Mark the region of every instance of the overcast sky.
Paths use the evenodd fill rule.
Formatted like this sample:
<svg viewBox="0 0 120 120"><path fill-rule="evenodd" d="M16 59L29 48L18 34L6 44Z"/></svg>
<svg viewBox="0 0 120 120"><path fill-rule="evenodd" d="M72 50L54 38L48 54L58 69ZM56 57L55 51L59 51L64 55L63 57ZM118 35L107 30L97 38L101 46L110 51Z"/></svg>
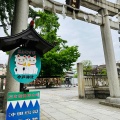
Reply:
<svg viewBox="0 0 120 120"><path fill-rule="evenodd" d="M73 20L72 18L66 17L64 20L62 15L58 15L60 19L59 18L60 27L58 32L58 36L61 36L61 38L66 40L68 41L68 45L72 46L75 45L79 46L79 51L81 54L80 58L78 59L76 63L79 62L81 62L83 60L90 60L94 66L95 65L105 64L103 49L101 35L100 27L96 25L78 20ZM120 45L118 37L119 37L118 32L119 31L111 30L112 34L112 38L113 42L115 55L116 61L119 61L120 59ZM0 63L4 63L3 64L7 63L8 56L4 52L0 51ZM5 35L3 31L1 27L0 29L0 36L5 36ZM63 3L65 3L65 0L54 0ZM115 0L109 0L107 1L116 2L116 0ZM88 10L81 7L82 10L88 11ZM94 12L89 10L89 12L95 13Z"/></svg>

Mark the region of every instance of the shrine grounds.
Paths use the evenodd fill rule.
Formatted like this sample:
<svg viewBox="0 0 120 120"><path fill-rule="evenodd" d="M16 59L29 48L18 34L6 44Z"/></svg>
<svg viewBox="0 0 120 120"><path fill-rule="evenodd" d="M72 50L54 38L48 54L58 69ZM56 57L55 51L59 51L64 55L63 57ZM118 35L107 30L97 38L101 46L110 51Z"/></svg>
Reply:
<svg viewBox="0 0 120 120"><path fill-rule="evenodd" d="M106 106L100 104L98 103L104 99L79 99L78 96L78 87L65 88L64 86L63 86L58 88L40 89L30 89L33 90L40 90L40 97L41 115L41 120L120 120L120 109L118 108L117 108Z"/></svg>
<svg viewBox="0 0 120 120"><path fill-rule="evenodd" d="M39 120L120 120L120 109L118 108L107 106L99 104L99 102L105 100L103 99L79 99L78 96L78 87L65 88L65 86L61 86L63 87L49 88L40 88L42 89L36 88L38 89L33 88L29 88L31 92L32 91L39 91L40 89L40 107L41 111L40 113L41 119ZM4 116L1 112L0 115L0 120L4 120Z"/></svg>

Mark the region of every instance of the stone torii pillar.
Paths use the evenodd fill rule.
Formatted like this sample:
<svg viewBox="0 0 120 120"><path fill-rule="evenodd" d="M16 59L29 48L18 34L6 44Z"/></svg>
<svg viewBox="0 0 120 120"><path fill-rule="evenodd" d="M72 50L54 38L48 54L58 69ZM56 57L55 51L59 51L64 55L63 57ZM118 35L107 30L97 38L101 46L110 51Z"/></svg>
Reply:
<svg viewBox="0 0 120 120"><path fill-rule="evenodd" d="M116 103L116 99L112 99L115 98L116 98L120 99L117 97L120 97L120 91L118 77L116 65L115 56L113 47L112 38L110 26L109 17L107 9L102 9L100 13L102 14L103 18L103 25L100 26L101 30L102 38L104 53L106 63L107 73L108 78L109 82L110 97L109 97L105 100L110 103L112 102Z"/></svg>
<svg viewBox="0 0 120 120"><path fill-rule="evenodd" d="M12 31L11 34L14 35L21 32L27 28L28 22L28 21L29 5L28 0L16 0L14 15L13 23L12 27ZM3 112L5 112L6 108L7 100L7 93L10 92L18 92L19 90L20 83L13 79L12 75L11 75L9 70L9 66L8 64L7 72L7 76L6 80L7 79L6 83L6 87L4 97L4 98ZM11 50L9 56L9 60L13 52L13 50Z"/></svg>

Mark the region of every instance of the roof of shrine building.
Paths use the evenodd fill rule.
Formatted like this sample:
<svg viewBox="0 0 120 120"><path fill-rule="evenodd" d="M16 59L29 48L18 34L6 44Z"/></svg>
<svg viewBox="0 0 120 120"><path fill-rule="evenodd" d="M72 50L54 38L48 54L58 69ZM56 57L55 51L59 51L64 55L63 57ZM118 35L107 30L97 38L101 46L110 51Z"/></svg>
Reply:
<svg viewBox="0 0 120 120"><path fill-rule="evenodd" d="M30 26L31 27L29 27L25 30L20 33L10 36L6 37L0 37L0 50L5 51L3 52L9 51L21 46L22 45L26 46L27 48L31 48L36 50L40 55L42 55L49 51L50 50L54 47L53 45L49 43L45 40L36 32L34 28Z"/></svg>

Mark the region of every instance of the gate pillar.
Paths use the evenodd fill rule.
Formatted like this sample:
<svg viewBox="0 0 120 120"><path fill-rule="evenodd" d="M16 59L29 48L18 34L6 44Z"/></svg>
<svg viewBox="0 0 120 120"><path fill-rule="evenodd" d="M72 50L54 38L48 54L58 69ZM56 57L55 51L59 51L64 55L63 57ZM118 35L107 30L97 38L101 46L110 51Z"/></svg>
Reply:
<svg viewBox="0 0 120 120"><path fill-rule="evenodd" d="M114 50L112 40L111 30L110 28L109 15L107 10L105 9L103 9L100 11L103 17L103 25L100 26L101 30L101 31L103 46L104 53L106 65L107 73L108 78L109 82L110 97L107 98L107 102L111 102L111 98L112 98L112 102L114 101L113 98L117 98L120 97L120 91L118 77L116 65Z"/></svg>
<svg viewBox="0 0 120 120"><path fill-rule="evenodd" d="M16 0L15 12L14 19L12 25L11 34L13 35L21 32L27 28L28 18L28 14L29 10L28 12L29 8L29 4L27 0ZM7 98L7 93L12 91L17 92L15 91L19 91L19 86L20 86L19 82L15 81L11 75L9 69L9 67L8 68L7 66L7 72L6 85L7 83L6 87L4 97L3 112L5 112L6 108ZM9 60L11 56L14 50L11 50L9 56ZM9 61L8 63L8 67L9 66Z"/></svg>
<svg viewBox="0 0 120 120"><path fill-rule="evenodd" d="M81 63L77 63L77 67L78 79L78 90L79 98L85 98L85 87L84 82L83 69L83 64Z"/></svg>

